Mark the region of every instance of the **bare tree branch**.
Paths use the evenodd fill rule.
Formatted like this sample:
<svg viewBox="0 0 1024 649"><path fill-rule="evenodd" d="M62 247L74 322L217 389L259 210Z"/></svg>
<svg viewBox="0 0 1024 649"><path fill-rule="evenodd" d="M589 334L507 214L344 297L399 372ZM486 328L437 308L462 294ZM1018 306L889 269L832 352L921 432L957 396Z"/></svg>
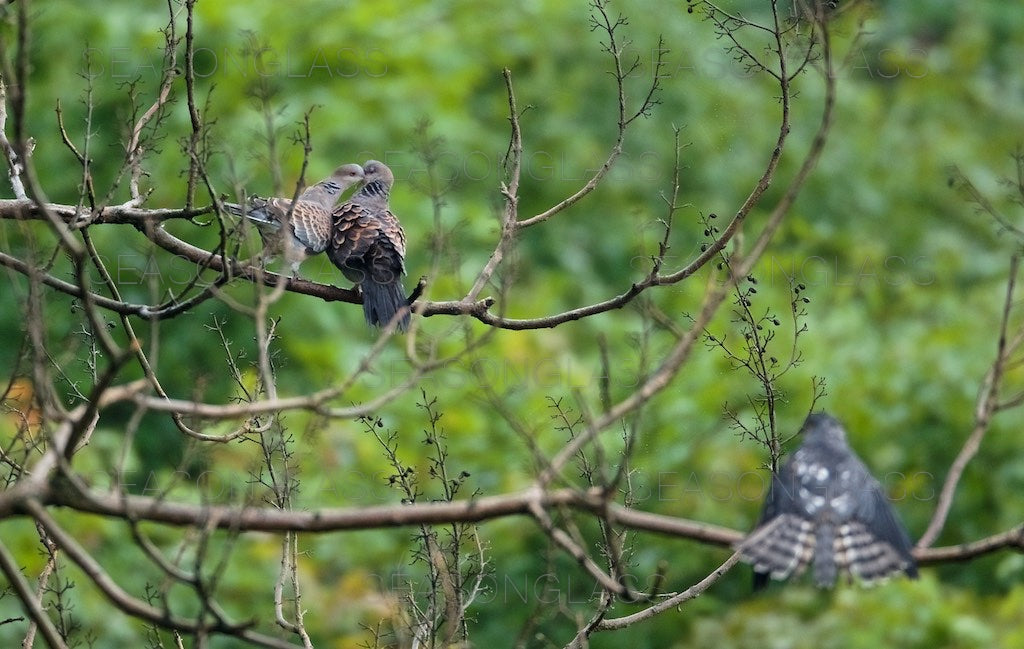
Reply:
<svg viewBox="0 0 1024 649"><path fill-rule="evenodd" d="M40 604L39 600L22 574L21 570L16 561L4 543L0 540L0 567L8 582L15 590L23 607L33 623L41 632L48 645L53 649L68 649L66 644Z"/></svg>
<svg viewBox="0 0 1024 649"><path fill-rule="evenodd" d="M650 618L664 611L673 609L690 600L700 595L723 576L738 562L740 557L739 553L734 553L726 561L700 581L691 587L652 606L633 614L617 618L602 620L597 626L597 630L615 630L625 628L636 623Z"/></svg>
<svg viewBox="0 0 1024 649"><path fill-rule="evenodd" d="M6 74L0 74L0 151L4 156L7 166L10 183L16 199L27 200L25 189L21 179L22 171L22 163L18 160L18 156L6 135L7 109L7 93L5 79Z"/></svg>
<svg viewBox="0 0 1024 649"><path fill-rule="evenodd" d="M416 318L403 339L387 328L373 342L348 348L344 367L318 386L277 373L290 358L277 341L280 322L293 323L282 298L287 292L358 305L360 291L269 272L247 252L247 230L224 215L218 175L208 167L217 147L209 130L216 120L194 69L198 26L194 0L168 1L162 67L155 95L140 102L137 84L129 84L124 157L109 188L97 196L92 175L93 85L88 79L84 137L67 126L59 104L56 132L67 148L79 194L67 204L49 202L33 165L25 112L32 39L27 1L10 6L16 42L0 34L0 146L16 198L0 200L0 223L20 243L0 255L17 294L25 329L3 400L21 383L31 395L11 407L18 422L15 437L0 450L0 466L9 471L0 494L0 520L33 519L54 570L71 560L113 609L146 624L156 646L169 631L177 645L204 646L219 635L262 647L294 646L256 630L257 620L231 622L220 604L236 543L262 533L281 535L276 577L267 580L262 627L311 649L319 631L304 621L311 591L300 572L300 535L412 528L411 562L429 590L390 598L406 609L372 633L374 646L468 644L473 605L486 590L487 546L476 523L521 517L544 545L549 568L572 559L596 590L585 606L536 607L524 624L520 642L552 621L573 624L571 647L586 647L594 633L626 628L686 603L715 584L738 561L735 554L678 593L662 594L667 561L651 569L651 588L632 586L629 573L647 535L654 534L730 550L745 536L741 531L636 508L634 450L645 441L646 407L670 389L730 296L747 298L747 277L768 250L824 151L835 113L836 93L831 35L819 2L801 20L787 21L773 0L760 21L695 0L736 61L774 85L779 106L763 112L772 124L771 144L725 220L700 211L706 244L679 264L668 261L680 227L683 156L677 127L671 184L664 188L657 240L643 266L597 301L524 318L508 318L516 242L523 231L568 216L610 178L633 124L658 104L665 41L658 40L651 80L636 80L641 65L624 36L627 18L611 14L607 0L593 0L590 23L611 66L612 139L600 166L564 195L529 216L520 216L523 151L529 149L529 125L510 69L502 70L510 128L496 238L483 253L487 260L467 272L442 208L451 186L437 181L436 144L424 125L417 130L434 216L430 271L408 298L416 315L452 317L442 327ZM633 305L643 325L625 361L639 366L637 383L624 389L610 378L621 370L612 328L596 342L602 375L591 394L576 386L553 396L556 433L568 433L553 445L515 402L472 369L483 408L511 426L536 477L528 490L486 496L458 491L470 474L450 467L436 403L423 394L425 450L410 461L399 455L398 436L378 413L451 365L505 348L484 346L501 332L552 328ZM285 415L315 435L355 417L383 446L402 494L402 505L371 506L345 496L351 507L327 508L297 498L303 466L292 454L297 444ZM1010 335L1009 324L1019 260L1012 260L996 358L978 397L975 428L950 469L931 523L914 554L922 564L964 561L1005 549L1024 551L1024 525L958 546L931 548L945 524L958 484L996 412L1024 403L1024 393L1002 395L1003 376L1018 366L1024 331ZM220 500L174 476L153 495L130 495L121 484L151 419L173 418L175 442L187 448L177 467L217 460L233 440L248 452L248 497ZM160 327L208 302L218 309L206 333L220 344L226 361L212 387L175 385ZM129 591L78 536L78 522L98 516L126 523L125 542L138 548L161 583L140 594ZM189 123L180 127L183 207L144 210L146 165L173 125L164 118L182 93ZM169 290L156 280L142 294L120 282L97 233L121 232L157 259L188 263L188 277ZM41 592L33 592L7 546L0 542L0 566L25 609L31 626L52 646L70 645L66 618L47 612ZM774 411L782 402L762 353L771 336L753 335L755 375L767 386L771 465L781 452ZM268 85L259 94L271 172L281 184L278 114ZM816 126L801 116L794 80L813 70L821 74L824 93ZM294 142L304 151L292 203L302 190L313 150L308 109ZM695 312L676 321L666 294L685 285ZM409 369L401 380L373 386L383 364L397 356ZM93 466L109 467L118 483L105 491L85 474ZM790 135L795 126L814 131L809 146L793 155ZM72 303L67 327L53 326L53 305ZM118 445L109 458L92 437L95 429ZM620 602L644 602L640 612L613 618ZM76 347L65 352L58 337L72 327ZM743 320L757 327L758 315L741 304ZM44 567L40 585L58 583ZM54 515L61 508L77 513L67 521ZM187 592L187 610L175 592Z"/></svg>
<svg viewBox="0 0 1024 649"><path fill-rule="evenodd" d="M1014 254L1011 259L997 345L996 357L982 382L975 408L973 429L951 466L944 482L932 517L926 530L917 543L917 548L926 548L934 544L945 525L958 485L967 466L979 450L983 439L989 428L992 416L998 411L1000 403L999 393L1005 369L1011 357L1024 341L1024 328L1017 332L1012 340L1008 340L1008 330L1020 261L1020 254Z"/></svg>

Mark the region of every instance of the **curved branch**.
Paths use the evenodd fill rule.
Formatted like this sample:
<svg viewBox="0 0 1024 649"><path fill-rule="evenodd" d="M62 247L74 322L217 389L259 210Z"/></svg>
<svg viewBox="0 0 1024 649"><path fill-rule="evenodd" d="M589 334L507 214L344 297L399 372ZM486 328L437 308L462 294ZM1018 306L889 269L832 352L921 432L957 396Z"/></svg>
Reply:
<svg viewBox="0 0 1024 649"><path fill-rule="evenodd" d="M625 628L633 624L650 618L662 612L676 607L700 595L729 571L740 559L740 553L736 552L717 568L700 581L689 588L645 609L632 614L621 617L602 620L597 626L596 630L615 630Z"/></svg>
<svg viewBox="0 0 1024 649"><path fill-rule="evenodd" d="M207 625L175 617L169 611L157 609L133 597L119 586L84 548L51 517L40 503L34 499L27 499L22 505L27 513L37 521L51 538L83 571L104 594L112 602L125 613L161 626L188 632L193 632L210 629ZM251 625L251 623L222 629L230 633Z"/></svg>
<svg viewBox="0 0 1024 649"><path fill-rule="evenodd" d="M819 128L799 170L790 183L750 252L737 263L729 278L715 289L707 292L703 303L689 330L681 337L660 367L631 395L588 424L586 430L564 446L541 475L538 482L543 485L548 483L574 455L599 433L623 416L635 410L668 386L688 357L695 343L738 278L746 276L763 253L809 175L821 157L834 114L835 77L832 73L828 31L822 23L820 27L825 51L825 68L826 94ZM776 147L762 176L719 239L691 264L677 273L661 278L667 281L677 277L681 279L696 270L700 261L711 259L706 255L716 248L720 251L739 229L740 225L766 191L774 176L789 130L789 78L783 73L780 83L782 98L782 118ZM784 58L781 38L777 32L777 45L779 58ZM783 60L781 70L785 73L785 64Z"/></svg>
<svg viewBox="0 0 1024 649"><path fill-rule="evenodd" d="M953 562L959 562L971 560L1004 549L1014 549L1018 552L1024 553L1024 523L1011 529L973 542L952 546L929 548L915 547L913 553L918 562L925 565Z"/></svg>
<svg viewBox="0 0 1024 649"><path fill-rule="evenodd" d="M522 150L522 136L517 105L510 70L506 67L503 72L508 98L511 130L509 148L506 157L506 164L510 167L508 183L501 183L501 192L505 200L505 205L501 219L501 230L498 242L467 294L464 301L472 301L477 299L480 293L490 280L503 259L515 236L518 210L518 196L521 172Z"/></svg>
<svg viewBox="0 0 1024 649"><path fill-rule="evenodd" d="M607 0L595 0L591 3L594 11L591 18L592 30L600 30L608 37L607 43L603 43L604 49L611 57L614 67L612 74L616 82L618 119L616 139L607 158L590 179L577 191L550 208L531 217L517 221L515 225L517 230L526 228L544 221L572 206L589 194L599 185L622 153L626 131L631 122L642 115L646 115L657 101L654 97L660 85L663 49L661 41L656 51L657 56L649 89L639 109L632 116L627 116L625 82L635 69L635 65L627 68L623 66L622 56L625 48L617 38L617 30L627 22L623 19L612 20L606 10Z"/></svg>
<svg viewBox="0 0 1024 649"><path fill-rule="evenodd" d="M996 357L985 376L976 402L974 427L955 459L943 484L935 511L926 531L918 542L917 547L926 548L933 544L943 529L952 505L956 490L965 469L980 449L981 443L989 428L991 418L999 408L999 391L1005 368L1011 356L1024 340L1024 329L1010 342L1007 336L1020 259L1019 253L1011 257L1009 273L999 332Z"/></svg>

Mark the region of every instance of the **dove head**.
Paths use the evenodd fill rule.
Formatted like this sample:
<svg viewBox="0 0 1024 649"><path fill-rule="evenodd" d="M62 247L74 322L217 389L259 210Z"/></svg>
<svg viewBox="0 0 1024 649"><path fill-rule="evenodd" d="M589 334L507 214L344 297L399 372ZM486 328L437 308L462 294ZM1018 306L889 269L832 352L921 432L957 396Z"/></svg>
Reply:
<svg viewBox="0 0 1024 649"><path fill-rule="evenodd" d="M387 196L394 181L394 176L390 169L383 163L375 160L370 160L363 164L364 180L364 186L361 191L365 194Z"/></svg>
<svg viewBox="0 0 1024 649"><path fill-rule="evenodd" d="M339 166L333 173L330 178L321 184L328 194L334 196L341 194L347 189L363 181L364 179L364 170L360 165L352 163Z"/></svg>

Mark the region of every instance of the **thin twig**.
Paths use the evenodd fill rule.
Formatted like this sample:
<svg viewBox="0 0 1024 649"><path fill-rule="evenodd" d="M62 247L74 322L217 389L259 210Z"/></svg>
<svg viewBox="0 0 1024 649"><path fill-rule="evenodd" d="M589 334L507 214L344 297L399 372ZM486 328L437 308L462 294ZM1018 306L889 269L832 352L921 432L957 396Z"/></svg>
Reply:
<svg viewBox="0 0 1024 649"><path fill-rule="evenodd" d="M14 557L10 552L5 544L0 539L0 567L8 582L13 588L22 606L35 625L41 632L48 645L53 649L66 649L67 645L42 607L36 595L22 573Z"/></svg>
<svg viewBox="0 0 1024 649"><path fill-rule="evenodd" d="M654 605L633 614L622 617L602 620L597 626L597 630L616 630L625 628L637 623L651 618L664 611L672 609L700 595L729 571L740 559L740 553L734 553L726 561L700 581L689 588Z"/></svg>
<svg viewBox="0 0 1024 649"><path fill-rule="evenodd" d="M985 376L976 402L973 429L951 466L940 492L935 511L925 532L917 543L917 547L924 548L931 546L935 542L942 530L948 517L958 484L967 466L977 453L999 403L999 392L1006 364L1015 349L1008 346L1007 334L1020 261L1020 253L1011 257L995 359Z"/></svg>

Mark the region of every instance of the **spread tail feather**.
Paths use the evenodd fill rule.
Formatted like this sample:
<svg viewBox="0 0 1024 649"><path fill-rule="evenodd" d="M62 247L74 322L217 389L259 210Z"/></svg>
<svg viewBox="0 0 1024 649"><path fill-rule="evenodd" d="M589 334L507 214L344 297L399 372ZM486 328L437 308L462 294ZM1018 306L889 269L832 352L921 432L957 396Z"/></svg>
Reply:
<svg viewBox="0 0 1024 649"><path fill-rule="evenodd" d="M754 585L755 591L766 586L770 578L783 580L803 572L811 561L815 553L815 537L812 522L791 514L782 514L754 531L738 547L744 560L754 565Z"/></svg>
<svg viewBox="0 0 1024 649"><path fill-rule="evenodd" d="M361 283L364 313L367 323L373 326L382 327L386 326L401 312L396 322L396 329L403 332L408 329L410 321L410 310L400 282L379 283L367 276Z"/></svg>

